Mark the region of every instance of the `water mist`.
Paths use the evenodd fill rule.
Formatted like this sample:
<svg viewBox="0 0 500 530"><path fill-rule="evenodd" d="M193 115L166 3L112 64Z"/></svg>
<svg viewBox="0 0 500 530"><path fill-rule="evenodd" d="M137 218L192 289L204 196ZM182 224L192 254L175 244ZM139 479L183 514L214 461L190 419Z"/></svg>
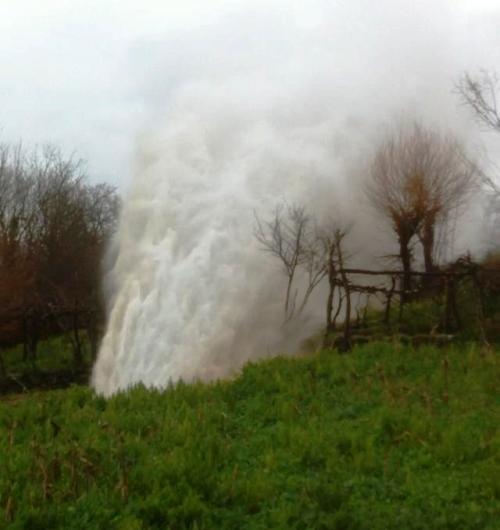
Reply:
<svg viewBox="0 0 500 530"><path fill-rule="evenodd" d="M286 40L273 37L278 51L255 46L250 57L222 38L210 41L213 56L231 57L231 61L219 61L213 70L196 59L192 73L168 91L168 102L154 128L140 137L135 178L126 194L119 226L110 250L106 278L108 297L108 324L92 377L92 385L105 396L138 383L161 388L176 380L213 379L231 374L249 359L296 350L301 341L321 324L324 310L321 295L301 320L282 327L285 279L278 263L263 253L253 235L254 211L265 217L280 200L302 204L322 220L340 212L344 222L356 221L353 236L358 258L375 254L386 241L365 212L358 193L361 175L371 154L381 124L403 109L456 124L454 104L443 103L449 96L449 75L436 76L442 58L434 50L442 35L433 32L425 17L415 15L411 25L395 32L401 40L397 53L390 41L379 34L368 3L365 25L360 27L360 13L355 11L346 18L357 27L343 27L331 13L316 19L315 26L286 27ZM379 23L407 16L397 2L388 2ZM419 59L411 73L420 72L417 77L408 76L407 61L417 53ZM237 39L238 24L230 31L214 33ZM231 56L230 50L242 57L243 66Z"/></svg>

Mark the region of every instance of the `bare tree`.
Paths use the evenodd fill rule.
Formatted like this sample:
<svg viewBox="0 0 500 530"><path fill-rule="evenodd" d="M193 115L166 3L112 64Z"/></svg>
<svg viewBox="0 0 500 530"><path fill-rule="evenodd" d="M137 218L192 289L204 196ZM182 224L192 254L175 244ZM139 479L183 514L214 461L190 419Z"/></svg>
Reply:
<svg viewBox="0 0 500 530"><path fill-rule="evenodd" d="M33 176L34 183L33 218L30 229L30 246L33 258L37 263L37 287L40 297L46 302L65 305L86 304L93 303L99 289L100 262L106 240L114 229L118 212L118 200L115 189L105 184L93 185L88 184L83 162L73 157L66 158L56 148L48 146L40 152L35 152L30 158L29 170Z"/></svg>
<svg viewBox="0 0 500 530"><path fill-rule="evenodd" d="M10 146L3 143L0 147L0 237L3 247L3 260L15 259L25 237L30 214L30 198L33 180L26 170L22 145Z"/></svg>
<svg viewBox="0 0 500 530"><path fill-rule="evenodd" d="M462 76L456 84L456 90L464 104L468 106L473 111L473 115L480 124L488 129L500 132L500 118L497 97L498 97L499 83L498 76L494 73L483 70L479 75L474 77L467 73Z"/></svg>
<svg viewBox="0 0 500 530"><path fill-rule="evenodd" d="M456 91L460 98L462 103L470 109L474 118L485 129L500 133L500 116L498 102L500 87L500 82L496 73L484 70L474 77L468 73L464 73L455 86ZM500 197L500 187L496 181L490 176L485 173L482 173L483 180L496 197Z"/></svg>
<svg viewBox="0 0 500 530"><path fill-rule="evenodd" d="M313 291L326 274L324 248L318 236L318 231L315 221L307 215L303 206L281 204L276 207L273 217L270 221L261 221L256 213L255 220L254 235L261 244L263 249L279 259L282 264L287 280L284 308L284 322L288 321L303 311ZM298 290L293 288L299 272L301 268L306 276L306 287L297 311L297 302Z"/></svg>
<svg viewBox="0 0 500 530"><path fill-rule="evenodd" d="M314 290L321 282L327 274L327 251L321 238L321 229L319 228L315 219L312 219L312 229L306 231L304 246L304 260L301 267L305 270L306 285L301 304L298 311L299 315L304 310L311 295Z"/></svg>
<svg viewBox="0 0 500 530"><path fill-rule="evenodd" d="M366 188L367 195L372 205L388 219L398 239L399 247L399 257L403 271L402 288L407 298L412 288L411 281L411 272L413 256L413 238L418 239L422 246L425 269L428 273L435 268L435 259L436 231L439 225L444 223L453 215L458 215L475 187L478 175L476 167L467 160L461 143L450 135L443 135L423 127L416 122L409 126L400 126L398 130L383 141L377 152L371 168L370 178Z"/></svg>
<svg viewBox="0 0 500 530"><path fill-rule="evenodd" d="M87 182L83 162L72 157L66 157L56 148L51 146L27 151L20 145L12 146L0 144L0 339L14 340L19 333L19 326L1 322L11 313L29 315L30 327L36 332L40 315L53 311L54 307L71 307L75 309L66 328L74 330L75 353L81 353L78 329L81 325L76 314L97 312L100 307L100 264L106 242L114 229L118 213L119 201L115 189L105 184L92 185Z"/></svg>
<svg viewBox="0 0 500 530"><path fill-rule="evenodd" d="M0 148L0 304L2 313L8 312L11 308L24 304L27 298L27 294L33 285L33 271L29 262L26 242L28 230L31 218L31 205L33 180L26 170L24 153L21 143L14 146L1 143Z"/></svg>
<svg viewBox="0 0 500 530"><path fill-rule="evenodd" d="M470 109L474 118L486 130L500 133L500 114L498 105L500 94L500 82L496 73L483 70L477 75L473 76L468 73L464 73L455 86L462 103ZM487 210L491 232L490 237L494 246L498 247L499 235L498 227L500 216L500 185L498 179L498 166L492 165L493 169L497 174L497 178L493 177L490 172L482 172L481 176L489 197L489 204Z"/></svg>
<svg viewBox="0 0 500 530"><path fill-rule="evenodd" d="M471 195L477 188L479 181L479 173L476 165L468 161L465 155L465 148L458 140L449 135L443 136L433 131L417 128L413 139L417 144L415 149L420 151L420 180L415 199L421 202L419 210L424 212L422 224L417 236L422 244L425 272L431 272L435 269L436 235L438 228L455 221L457 217L461 214Z"/></svg>

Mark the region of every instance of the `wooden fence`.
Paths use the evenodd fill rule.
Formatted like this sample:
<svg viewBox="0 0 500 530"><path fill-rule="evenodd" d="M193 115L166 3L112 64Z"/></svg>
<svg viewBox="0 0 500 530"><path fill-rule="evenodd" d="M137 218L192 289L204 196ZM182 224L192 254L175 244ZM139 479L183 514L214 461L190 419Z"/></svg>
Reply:
<svg viewBox="0 0 500 530"><path fill-rule="evenodd" d="M417 299L423 299L438 295L444 298L442 319L438 324L446 334L461 329L463 323L457 301L457 288L464 279L469 279L472 288L473 304L477 318L481 341L488 342L484 327L485 313L485 292L493 290L500 296L500 269L484 268L467 258L462 258L445 270L438 270L431 272L411 271L409 274L412 279L412 288L408 290L401 290L402 278L405 273L401 270L375 270L351 268L338 269L332 284L338 288L338 302L334 317L327 319L328 323L333 322L333 327L345 303L345 316L340 339L337 344L340 350L348 351L352 344L352 336L353 316L358 323L363 319L357 309L353 311L352 297L356 294L365 296L363 308L366 316L369 298L374 295L383 306L383 323L389 326L393 304L398 303L398 321L401 322L406 304ZM353 281L352 277L379 278L383 281L377 285ZM327 324L324 341L332 330Z"/></svg>

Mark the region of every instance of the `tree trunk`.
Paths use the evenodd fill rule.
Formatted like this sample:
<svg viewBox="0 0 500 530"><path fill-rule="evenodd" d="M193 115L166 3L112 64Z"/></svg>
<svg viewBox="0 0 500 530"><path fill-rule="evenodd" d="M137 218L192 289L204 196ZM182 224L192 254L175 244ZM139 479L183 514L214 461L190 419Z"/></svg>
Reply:
<svg viewBox="0 0 500 530"><path fill-rule="evenodd" d="M402 266L403 272L401 290L402 290L401 299L401 303L406 303L410 300L411 296L412 285L411 270L411 261L412 259L411 250L409 245L410 241L410 237L400 236L399 240L400 244L400 258Z"/></svg>
<svg viewBox="0 0 500 530"><path fill-rule="evenodd" d="M336 283L335 282L336 276L336 272L335 267L333 261L334 247L332 246L329 253L328 271L329 291L327 299L326 312L326 325L323 343L324 347L327 347L328 336L330 332L334 330L335 324L334 319L332 315L333 311L333 303Z"/></svg>
<svg viewBox="0 0 500 530"><path fill-rule="evenodd" d="M77 368L81 367L83 363L83 359L82 346L79 333L78 322L78 314L76 310L73 314L73 324L74 346L74 361Z"/></svg>
<svg viewBox="0 0 500 530"><path fill-rule="evenodd" d="M346 300L346 312L344 324L343 351L350 351L351 347L351 295L349 285L349 281L345 273L342 274L342 279L344 287Z"/></svg>
<svg viewBox="0 0 500 530"><path fill-rule="evenodd" d="M334 248L333 246L329 253L328 273L329 287L329 292L327 300L326 321L326 334L333 330L333 320L332 316L333 308L334 293L335 289L336 270L333 261Z"/></svg>
<svg viewBox="0 0 500 530"><path fill-rule="evenodd" d="M328 335L329 332L332 331L332 319L333 305L334 289L334 285L333 287L330 283L328 298L327 297L326 318L326 326L325 335Z"/></svg>
<svg viewBox="0 0 500 530"><path fill-rule="evenodd" d="M423 228L419 234L419 238L422 245L424 261L425 272L430 273L435 270L434 257L435 229L435 220L433 219L426 219ZM422 286L424 290L433 288L435 283L435 278L428 276L422 278Z"/></svg>
<svg viewBox="0 0 500 530"><path fill-rule="evenodd" d="M433 254L435 237L434 232L434 225L430 223L426 223L424 227L422 236L421 237L421 241L423 248L424 261L425 271L429 273L434 271L434 258Z"/></svg>

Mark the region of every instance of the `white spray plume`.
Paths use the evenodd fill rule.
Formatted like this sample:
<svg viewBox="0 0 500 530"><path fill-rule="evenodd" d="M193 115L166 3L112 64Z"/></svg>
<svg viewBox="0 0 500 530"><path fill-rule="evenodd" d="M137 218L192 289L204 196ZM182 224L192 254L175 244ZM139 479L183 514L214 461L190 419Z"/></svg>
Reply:
<svg viewBox="0 0 500 530"><path fill-rule="evenodd" d="M97 391L107 396L139 382L161 388L171 381L218 378L233 372L247 360L279 352L293 351L316 323L315 319L282 327L284 278L278 265L262 252L252 234L255 210L265 217L280 200L301 204L322 219L338 212L341 207L344 222L356 221L354 245L362 259L379 254L384 237L370 218L357 193L362 170L371 154L382 124L404 110L440 125L462 126L451 91L450 43L443 43L441 19L432 23L426 19L431 3L413 11L411 23L398 2L383 2L385 16L375 16L370 2L359 2L367 11L354 10L347 20L354 25L349 31L337 18L347 13L345 6L310 17L311 24L284 26L281 18L277 37L268 12L265 24L254 14L252 40L251 54L235 36L234 22L213 28L208 41L214 49L207 53L202 38L197 51L206 52L204 64L193 61L201 79L196 81L196 72L182 75L174 88L164 86L169 101L158 126L141 138L135 179L128 192L113 246L108 274L108 324L91 380ZM393 29L397 43L386 37L384 19L388 26L404 19L403 29ZM237 39L232 48L221 34ZM153 99L163 90L160 82ZM351 30L355 33L350 41L345 37ZM206 66L216 56L215 67Z"/></svg>

